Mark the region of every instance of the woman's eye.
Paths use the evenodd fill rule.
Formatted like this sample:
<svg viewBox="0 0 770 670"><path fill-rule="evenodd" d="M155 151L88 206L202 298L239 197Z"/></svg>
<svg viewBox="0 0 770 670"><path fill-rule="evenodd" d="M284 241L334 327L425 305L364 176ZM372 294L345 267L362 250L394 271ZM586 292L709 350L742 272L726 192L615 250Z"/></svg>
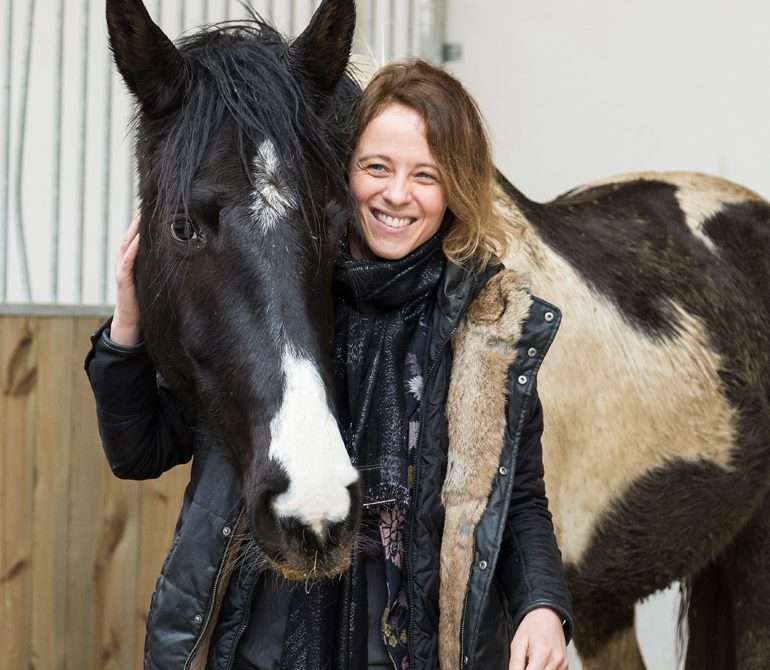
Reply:
<svg viewBox="0 0 770 670"><path fill-rule="evenodd" d="M374 163L366 165L366 170L375 174L383 174L387 168L383 164Z"/></svg>
<svg viewBox="0 0 770 670"><path fill-rule="evenodd" d="M421 172L417 174L417 176L420 180L432 182L436 182L437 181L437 177L433 174L424 172Z"/></svg>

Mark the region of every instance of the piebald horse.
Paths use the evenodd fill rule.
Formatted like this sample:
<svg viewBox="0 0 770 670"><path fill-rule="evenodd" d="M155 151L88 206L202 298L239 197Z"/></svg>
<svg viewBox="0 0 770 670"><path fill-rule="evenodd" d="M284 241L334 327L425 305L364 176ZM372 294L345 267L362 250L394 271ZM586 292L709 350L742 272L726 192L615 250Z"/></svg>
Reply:
<svg viewBox="0 0 770 670"><path fill-rule="evenodd" d="M497 196L498 213L511 223L512 244L504 264L529 274L532 292L562 307L562 327L540 372L539 390L547 417L543 443L547 491L575 605L575 643L586 669L640 670L645 667L634 632L634 603L680 579L685 583L682 615L688 622L687 670L767 668L770 661L770 351L766 338L770 322L770 204L751 191L721 179L693 173L643 173L625 175L577 188L546 204L533 203L501 176Z"/></svg>

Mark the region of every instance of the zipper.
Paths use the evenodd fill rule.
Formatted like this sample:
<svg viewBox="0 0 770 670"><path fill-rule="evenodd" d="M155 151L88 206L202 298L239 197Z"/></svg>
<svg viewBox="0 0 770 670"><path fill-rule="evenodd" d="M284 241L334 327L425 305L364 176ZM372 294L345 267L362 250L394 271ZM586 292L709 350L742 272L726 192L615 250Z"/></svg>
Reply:
<svg viewBox="0 0 770 670"><path fill-rule="evenodd" d="M469 586L464 597L463 606L461 612L461 622L459 636L460 651L459 658L459 666L460 670L464 670L464 637L465 619L465 615L469 594L470 583Z"/></svg>
<svg viewBox="0 0 770 670"><path fill-rule="evenodd" d="M413 649L414 634L416 629L413 600L414 586L413 552L411 547L414 536L415 510L420 481L421 470L420 465L420 457L422 449L425 422L421 419L415 455L415 484L409 518L409 550L407 556L407 560L409 568L407 572L409 624L408 649L408 655L410 663L410 668L415 668ZM423 388L428 389L430 380L450 341L460 324L456 323L450 330L445 340L438 350L434 360L426 373Z"/></svg>
<svg viewBox="0 0 770 670"><path fill-rule="evenodd" d="M232 649L226 670L232 670L237 652L238 645L250 621L252 609L252 604L257 584L262 577L262 572L254 577L254 581L249 590L249 594L246 600L246 605L247 609L234 641Z"/></svg>
<svg viewBox="0 0 770 670"><path fill-rule="evenodd" d="M210 599L210 603L205 616L201 627L201 631L183 667L183 670L189 670L191 663L199 649L201 642L205 635L209 624L214 606L217 601L217 591L220 584L224 568L225 561L231 545L236 534L235 530L239 527L244 511L242 509L232 527L234 530L228 539L213 586Z"/></svg>
<svg viewBox="0 0 770 670"><path fill-rule="evenodd" d="M233 665L237 654L237 648L241 638L247 627L250 620L251 608L251 601L254 596L254 589L252 588L250 592L250 596L247 601L247 611L243 618L243 621L237 633L226 669L227 670L232 670Z"/></svg>

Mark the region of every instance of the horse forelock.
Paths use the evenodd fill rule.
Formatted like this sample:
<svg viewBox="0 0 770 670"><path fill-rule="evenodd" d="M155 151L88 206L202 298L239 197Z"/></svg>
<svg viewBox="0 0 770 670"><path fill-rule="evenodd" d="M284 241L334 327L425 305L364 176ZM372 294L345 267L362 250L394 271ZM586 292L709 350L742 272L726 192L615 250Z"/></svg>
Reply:
<svg viewBox="0 0 770 670"><path fill-rule="evenodd" d="M253 183L255 153L268 140L280 161L282 176L293 192L300 194L297 205L302 218L316 234L320 225L323 201L322 188L334 194L345 193L345 151L349 132L348 123L350 102L346 99L320 102L312 84L293 71L290 64L289 45L281 35L254 14L251 19L241 22L225 22L184 38L178 44L190 74L184 105L172 117L154 121L138 116L140 136L146 139L162 136L150 180L158 185L154 215L166 219L189 209L193 184L212 146L229 120L234 131L233 143L246 176ZM331 124L327 115L335 117Z"/></svg>

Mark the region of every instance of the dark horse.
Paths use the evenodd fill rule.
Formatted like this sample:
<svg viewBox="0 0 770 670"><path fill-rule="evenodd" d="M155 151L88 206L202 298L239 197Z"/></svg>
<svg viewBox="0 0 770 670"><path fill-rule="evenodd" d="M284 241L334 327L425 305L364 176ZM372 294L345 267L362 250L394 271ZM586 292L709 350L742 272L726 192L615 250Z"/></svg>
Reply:
<svg viewBox="0 0 770 670"><path fill-rule="evenodd" d="M330 388L333 328L330 273L346 217L339 216L348 200L343 161L353 97L359 90L345 74L356 17L348 2L325 2L303 34L290 47L276 31L259 20L211 28L174 45L152 21L141 0L107 0L107 22L116 64L138 104L136 147L142 215L136 278L146 344L159 372L184 401L204 415L206 428L228 448L241 474L247 523L270 563L288 578L299 579L338 574L346 569L360 516L358 473L349 460L335 418Z"/></svg>
<svg viewBox="0 0 770 670"><path fill-rule="evenodd" d="M539 389L547 413L544 452L549 497L575 603L575 640L585 668L638 670L644 667L633 630L635 602L678 579L688 586L683 608L689 623L688 669L765 669L770 661L770 370L770 206L755 194L725 181L694 174L638 174L580 188L544 205L532 202L500 177L497 213L510 223L511 245L505 264L529 274L533 292L563 307L563 327L540 374ZM137 276L147 341L157 366L169 383L209 418L207 424L231 451L242 472L249 525L275 566L292 578L344 570L357 523L358 491L330 409L329 374L331 327L330 268L342 221L335 213L346 198L343 165L349 111L357 89L345 73L355 18L353 0L325 0L302 35L290 46L260 21L211 29L174 46L152 22L139 0L108 0L108 23L118 66L139 102L138 141L143 234Z"/></svg>

